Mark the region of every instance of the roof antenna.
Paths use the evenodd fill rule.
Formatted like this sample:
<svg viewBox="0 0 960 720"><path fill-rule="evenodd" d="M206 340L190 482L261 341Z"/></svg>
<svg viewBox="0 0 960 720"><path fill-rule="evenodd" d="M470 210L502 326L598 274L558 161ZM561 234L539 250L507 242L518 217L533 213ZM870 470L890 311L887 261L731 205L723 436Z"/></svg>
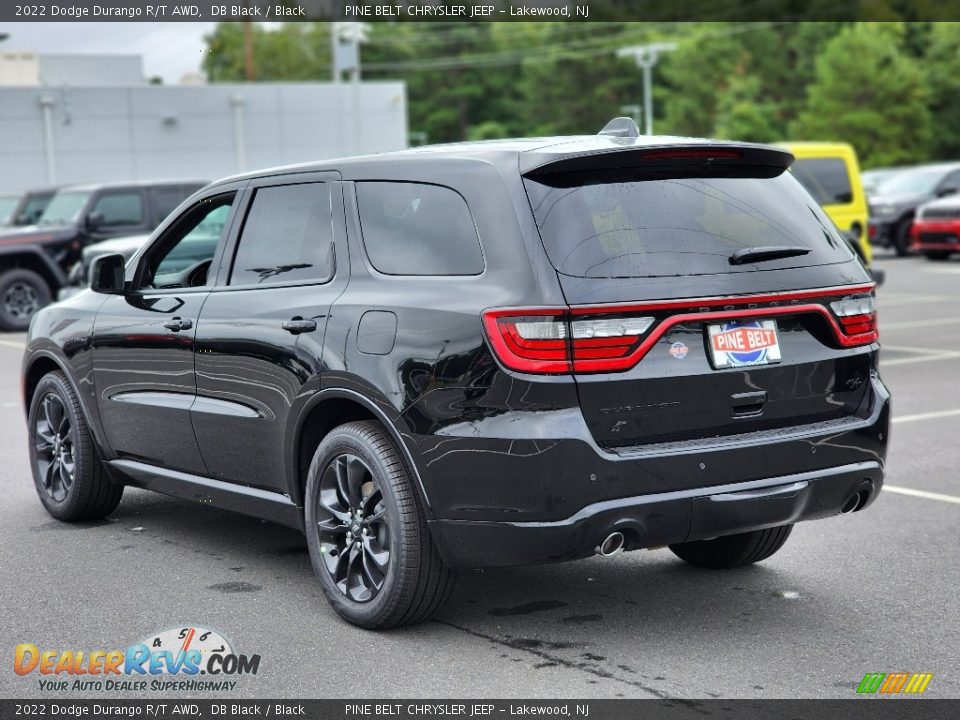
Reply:
<svg viewBox="0 0 960 720"><path fill-rule="evenodd" d="M606 136L629 138L640 137L639 129L633 118L627 117L616 117L607 123L598 134Z"/></svg>

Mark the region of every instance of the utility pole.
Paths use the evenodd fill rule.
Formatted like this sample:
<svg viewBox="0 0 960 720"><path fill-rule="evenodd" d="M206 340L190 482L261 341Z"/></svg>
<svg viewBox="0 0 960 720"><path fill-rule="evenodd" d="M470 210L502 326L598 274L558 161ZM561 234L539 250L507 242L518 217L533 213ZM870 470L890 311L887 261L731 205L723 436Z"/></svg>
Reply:
<svg viewBox="0 0 960 720"><path fill-rule="evenodd" d="M652 71L659 59L660 54L676 50L676 43L668 42L661 42L623 48L617 51L617 57L632 57L643 74L643 95L644 133L648 135L653 135L653 104L652 81Z"/></svg>
<svg viewBox="0 0 960 720"><path fill-rule="evenodd" d="M352 22L333 22L331 28L333 81L337 83L342 82L344 72L349 73L351 81L358 82L361 78L360 51L360 44L366 41L368 29L366 23Z"/></svg>

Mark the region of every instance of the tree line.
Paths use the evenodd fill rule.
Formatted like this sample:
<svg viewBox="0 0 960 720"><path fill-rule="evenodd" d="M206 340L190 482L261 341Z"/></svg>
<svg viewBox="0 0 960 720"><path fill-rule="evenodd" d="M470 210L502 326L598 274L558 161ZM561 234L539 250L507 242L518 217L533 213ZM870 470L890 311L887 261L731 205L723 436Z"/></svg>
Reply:
<svg viewBox="0 0 960 720"><path fill-rule="evenodd" d="M410 131L430 143L503 137L595 133L613 116L636 113L643 94L640 72L630 58L617 57L616 49L651 42L674 41L676 50L663 54L654 72L655 132L763 142L807 140L846 141L856 147L864 168L960 158L960 23L899 22L695 23L370 23L361 51L363 79L404 80L407 84ZM210 82L242 82L252 68L256 81L322 81L331 79L330 25L325 23L284 23L273 27L247 26L249 55L245 54L244 26L222 22L208 37L203 68Z"/></svg>

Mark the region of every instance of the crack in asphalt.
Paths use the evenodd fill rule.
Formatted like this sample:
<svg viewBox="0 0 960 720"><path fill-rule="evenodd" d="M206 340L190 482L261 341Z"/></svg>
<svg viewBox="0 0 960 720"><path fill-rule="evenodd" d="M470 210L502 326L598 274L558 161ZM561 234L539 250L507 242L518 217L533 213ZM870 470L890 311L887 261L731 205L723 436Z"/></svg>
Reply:
<svg viewBox="0 0 960 720"><path fill-rule="evenodd" d="M660 690L649 687L640 682L619 677L601 668L595 667L591 663L574 661L540 650L521 640L500 637L475 630L444 620L434 620L433 622L455 629L475 637L487 640L496 644L520 651L532 654L545 661L587 673L604 679L608 679L640 689L660 699L672 701L689 708L703 712L701 705L698 701L681 699Z"/></svg>

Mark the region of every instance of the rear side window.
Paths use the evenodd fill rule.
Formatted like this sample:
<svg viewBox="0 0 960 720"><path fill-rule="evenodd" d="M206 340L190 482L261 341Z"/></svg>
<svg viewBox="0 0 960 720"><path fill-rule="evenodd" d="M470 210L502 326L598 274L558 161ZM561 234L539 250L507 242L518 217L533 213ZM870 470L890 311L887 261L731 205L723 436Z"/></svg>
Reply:
<svg viewBox="0 0 960 720"><path fill-rule="evenodd" d="M132 192L110 193L105 194L98 199L91 213L102 216L101 226L108 227L114 226L139 225L144 222L143 201L141 193L137 191Z"/></svg>
<svg viewBox="0 0 960 720"><path fill-rule="evenodd" d="M246 218L232 270L230 284L234 286L303 282L322 282L330 279L333 273L331 204L329 186L323 182L261 188L257 190Z"/></svg>
<svg viewBox="0 0 960 720"><path fill-rule="evenodd" d="M662 177L632 180L627 172L619 172L615 182L609 174L566 173L525 180L528 196L549 258L559 272L576 277L602 278L679 276L732 273L824 264L849 260L847 245L824 213L788 172L774 177ZM731 264L731 256L742 248L786 246L810 249L805 255L757 263Z"/></svg>
<svg viewBox="0 0 960 720"><path fill-rule="evenodd" d="M853 193L846 164L841 158L799 158L792 164L791 170L796 178L821 205L838 204L846 204L853 201Z"/></svg>
<svg viewBox="0 0 960 720"><path fill-rule="evenodd" d="M483 272L484 262L479 240L471 214L463 197L450 188L418 183L362 182L357 184L357 196L364 243L371 264L381 273L395 275L476 275Z"/></svg>

